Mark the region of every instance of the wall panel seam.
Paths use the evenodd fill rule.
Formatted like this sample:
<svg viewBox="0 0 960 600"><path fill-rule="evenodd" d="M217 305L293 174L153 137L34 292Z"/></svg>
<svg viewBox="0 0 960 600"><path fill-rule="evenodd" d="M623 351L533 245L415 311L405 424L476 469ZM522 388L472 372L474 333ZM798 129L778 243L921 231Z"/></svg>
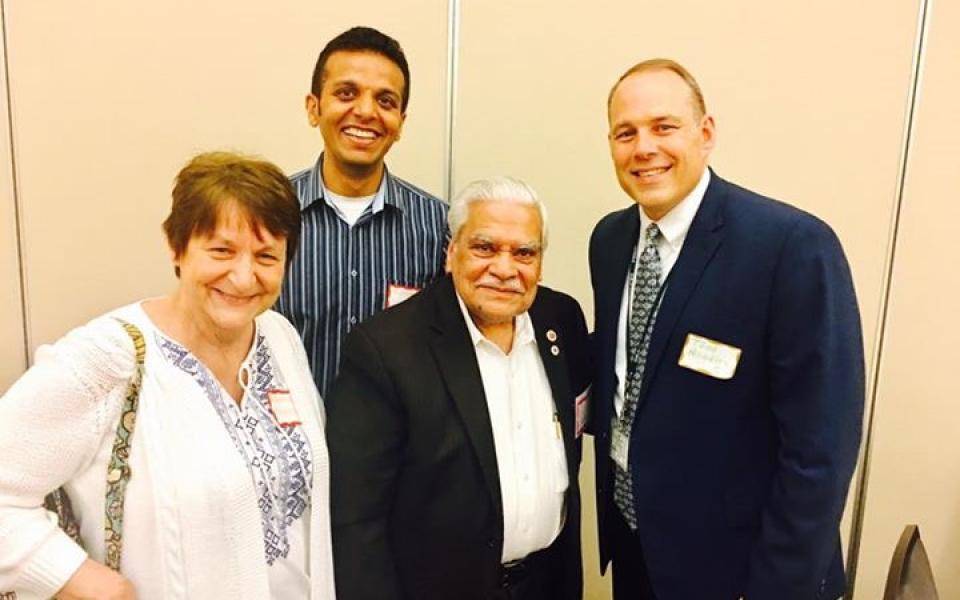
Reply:
<svg viewBox="0 0 960 600"><path fill-rule="evenodd" d="M445 198L448 203L453 200L454 186L454 151L459 57L460 0L448 0L447 45L446 107L445 140L444 156L445 160Z"/></svg>
<svg viewBox="0 0 960 600"><path fill-rule="evenodd" d="M845 599L850 600L854 597L870 472L873 433L885 339L889 315L889 308L904 199L904 194L916 116L916 109L920 93L932 0L920 0L910 79L905 112L895 195L889 229L876 330L864 417L864 436L861 450L860 469L856 484L847 565L848 584Z"/></svg>
<svg viewBox="0 0 960 600"><path fill-rule="evenodd" d="M10 176L14 214L14 231L19 280L19 291L21 310L24 365L30 366L31 331L29 321L24 243L23 221L22 216L23 212L19 187L13 113L13 97L11 84L8 33L8 22L6 0L0 0L0 35L3 47L3 86L6 97L6 116L8 131L8 139L4 141L8 145L10 157Z"/></svg>

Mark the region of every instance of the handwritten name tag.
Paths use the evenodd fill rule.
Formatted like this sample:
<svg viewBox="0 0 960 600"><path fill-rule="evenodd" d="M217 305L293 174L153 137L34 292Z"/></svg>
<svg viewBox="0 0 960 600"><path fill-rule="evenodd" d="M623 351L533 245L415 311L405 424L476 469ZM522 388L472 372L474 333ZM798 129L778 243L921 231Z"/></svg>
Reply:
<svg viewBox="0 0 960 600"><path fill-rule="evenodd" d="M301 424L298 414L294 405L289 391L275 389L267 391L267 395L269 407L277 423L282 427L289 427L296 426Z"/></svg>
<svg viewBox="0 0 960 600"><path fill-rule="evenodd" d="M689 332L678 361L678 365L717 379L728 380L732 378L735 372L742 353L741 349L704 337Z"/></svg>
<svg viewBox="0 0 960 600"><path fill-rule="evenodd" d="M385 308L389 308L397 305L410 298L420 291L420 288L399 285L390 283L387 287L385 298Z"/></svg>
<svg viewBox="0 0 960 600"><path fill-rule="evenodd" d="M575 402L575 437L581 437L585 429L589 413L589 406L591 386L588 386L583 392L576 397Z"/></svg>

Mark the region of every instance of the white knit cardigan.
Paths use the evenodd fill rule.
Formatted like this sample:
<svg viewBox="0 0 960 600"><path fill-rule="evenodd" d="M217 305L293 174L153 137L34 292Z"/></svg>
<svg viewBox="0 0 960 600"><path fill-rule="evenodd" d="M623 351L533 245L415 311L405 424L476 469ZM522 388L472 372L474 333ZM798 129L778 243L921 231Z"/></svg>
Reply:
<svg viewBox="0 0 960 600"><path fill-rule="evenodd" d="M124 542L121 569L143 600L270 599L261 520L251 475L213 407L192 378L163 358L156 337L157 330L138 303L116 310L72 331L53 345L38 349L36 363L0 398L0 591L17 590L20 600L47 600L63 585L88 555L63 533L41 503L46 493L64 484L80 520L83 542L93 560L104 560L103 524L105 476L125 391L136 364L131 340L113 317L119 317L139 326L146 340L145 373L130 458L131 474L124 513ZM312 450L314 470L309 518L310 600L334 600L334 589L329 516L329 471L321 405L300 339L290 323L271 310L257 317L258 330L264 335L288 387Z"/></svg>

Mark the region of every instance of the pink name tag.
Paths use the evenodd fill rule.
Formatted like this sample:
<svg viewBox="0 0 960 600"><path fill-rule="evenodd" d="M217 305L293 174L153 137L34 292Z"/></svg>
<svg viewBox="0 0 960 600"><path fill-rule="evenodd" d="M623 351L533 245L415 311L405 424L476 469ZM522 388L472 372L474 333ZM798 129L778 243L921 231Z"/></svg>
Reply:
<svg viewBox="0 0 960 600"><path fill-rule="evenodd" d="M389 308L397 305L410 298L420 291L420 288L408 286L404 286L393 284L388 284L385 296L385 308Z"/></svg>
<svg viewBox="0 0 960 600"><path fill-rule="evenodd" d="M289 427L296 426L301 424L299 417L288 390L270 390L267 393L269 407L277 423L282 427Z"/></svg>
<svg viewBox="0 0 960 600"><path fill-rule="evenodd" d="M575 400L575 434L577 438L581 437L585 428L589 413L589 405L590 393L592 386L588 386Z"/></svg>

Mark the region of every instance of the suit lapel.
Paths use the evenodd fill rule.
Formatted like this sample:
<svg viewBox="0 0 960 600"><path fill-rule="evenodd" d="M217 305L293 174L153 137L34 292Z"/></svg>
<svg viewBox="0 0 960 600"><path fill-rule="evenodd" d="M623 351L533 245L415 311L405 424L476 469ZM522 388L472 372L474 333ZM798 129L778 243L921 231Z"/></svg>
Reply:
<svg viewBox="0 0 960 600"><path fill-rule="evenodd" d="M493 434L479 368L474 349L455 294L451 279L447 277L439 282L434 291L434 313L433 328L436 334L431 343L431 350L461 419L470 442L475 452L494 505L498 514L503 514L502 500Z"/></svg>
<svg viewBox="0 0 960 600"><path fill-rule="evenodd" d="M576 477L575 431L574 392L570 387L570 381L565 358L567 341L563 336L564 332L558 325L555 319L544 310L543 304L538 297L529 310L535 333L537 346L549 383L562 432L569 476Z"/></svg>
<svg viewBox="0 0 960 600"><path fill-rule="evenodd" d="M604 268L599 271L603 280L598 280L598 291L605 294L599 298L599 304L596 308L597 313L607 320L608 331L616 332L618 323L623 290L634 249L638 239L640 227L640 221L638 210L634 205L620 212L614 225L615 233L608 238L608 243L600 260L608 261Z"/></svg>
<svg viewBox="0 0 960 600"><path fill-rule="evenodd" d="M726 199L724 188L725 182L711 172L711 181L685 239L679 256L668 277L667 287L655 321L647 357L644 379L640 397L642 405L646 398L646 392L661 362L667 344L682 312L709 262L723 239L723 210Z"/></svg>

